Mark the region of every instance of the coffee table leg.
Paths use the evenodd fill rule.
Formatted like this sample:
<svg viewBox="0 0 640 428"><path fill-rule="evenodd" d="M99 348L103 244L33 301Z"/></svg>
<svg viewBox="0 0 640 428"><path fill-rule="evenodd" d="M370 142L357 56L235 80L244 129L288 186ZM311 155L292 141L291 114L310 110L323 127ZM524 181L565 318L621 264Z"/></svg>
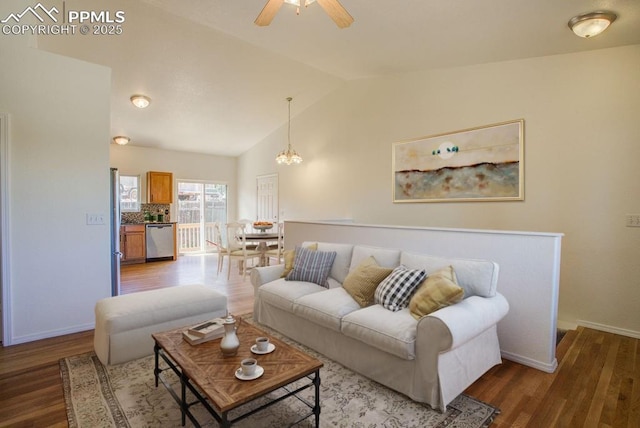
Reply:
<svg viewBox="0 0 640 428"><path fill-rule="evenodd" d="M159 352L160 348L157 343L156 341L154 345L155 365L154 373L155 377L155 387L157 388L159 384L159 377L160 373L159 366Z"/></svg>
<svg viewBox="0 0 640 428"><path fill-rule="evenodd" d="M219 424L221 428L227 428L231 427L231 424L228 419L228 414L227 412L223 412L221 415L220 423Z"/></svg>
<svg viewBox="0 0 640 428"><path fill-rule="evenodd" d="M313 382L315 387L315 405L313 411L315 415L315 424L316 428L319 428L320 424L320 370L316 370Z"/></svg>
<svg viewBox="0 0 640 428"><path fill-rule="evenodd" d="M181 417L182 426L185 426L186 422L186 412L187 410L186 405L187 407L186 398L186 384L187 380L183 372L181 372L180 381L181 379L181 401L180 405L182 414Z"/></svg>

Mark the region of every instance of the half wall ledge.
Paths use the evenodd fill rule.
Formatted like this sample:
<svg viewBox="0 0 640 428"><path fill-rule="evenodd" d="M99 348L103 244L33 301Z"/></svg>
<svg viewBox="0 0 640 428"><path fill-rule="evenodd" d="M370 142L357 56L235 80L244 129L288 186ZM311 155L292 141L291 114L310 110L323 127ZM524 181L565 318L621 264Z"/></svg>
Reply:
<svg viewBox="0 0 640 428"><path fill-rule="evenodd" d="M358 244L392 248L436 256L492 260L500 265L498 291L506 297L510 306L509 314L498 324L498 336L503 357L530 367L547 372L554 372L558 365L555 354L560 270L561 242L564 234L520 231L505 231L474 229L459 229L357 224L342 219L338 221L285 221L285 248L290 249L305 241L315 241Z"/></svg>

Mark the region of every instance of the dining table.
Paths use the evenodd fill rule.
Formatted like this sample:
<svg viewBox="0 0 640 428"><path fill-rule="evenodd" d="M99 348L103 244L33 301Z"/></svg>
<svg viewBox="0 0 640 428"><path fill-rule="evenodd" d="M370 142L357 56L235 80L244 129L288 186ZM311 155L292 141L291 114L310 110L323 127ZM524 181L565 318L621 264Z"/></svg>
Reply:
<svg viewBox="0 0 640 428"><path fill-rule="evenodd" d="M247 243L256 243L256 251L260 252L259 266L262 267L267 265L267 257L266 252L268 251L270 242L278 242L278 233L276 232L260 231L262 232L250 233L245 233L245 239Z"/></svg>

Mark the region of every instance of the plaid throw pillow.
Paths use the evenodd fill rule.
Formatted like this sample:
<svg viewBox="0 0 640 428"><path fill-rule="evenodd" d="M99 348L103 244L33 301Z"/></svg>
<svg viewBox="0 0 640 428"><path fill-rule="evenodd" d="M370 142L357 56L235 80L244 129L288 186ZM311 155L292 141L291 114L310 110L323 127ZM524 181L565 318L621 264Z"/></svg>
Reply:
<svg viewBox="0 0 640 428"><path fill-rule="evenodd" d="M377 288L375 294L375 303L382 305L385 308L394 312L398 311L408 306L409 299L416 288L425 278L426 274L425 270L414 269L410 270L403 266L397 266L380 284Z"/></svg>
<svg viewBox="0 0 640 428"><path fill-rule="evenodd" d="M305 248L297 247L295 251L295 257L293 270L284 279L289 281L293 280L311 282L319 285L328 288L327 280L337 253L335 251L331 252L317 251L310 250Z"/></svg>

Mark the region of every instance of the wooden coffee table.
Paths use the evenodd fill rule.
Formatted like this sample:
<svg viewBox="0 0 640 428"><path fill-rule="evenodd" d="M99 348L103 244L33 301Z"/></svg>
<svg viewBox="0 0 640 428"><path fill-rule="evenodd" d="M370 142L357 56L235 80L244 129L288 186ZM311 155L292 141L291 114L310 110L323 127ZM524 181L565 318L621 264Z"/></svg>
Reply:
<svg viewBox="0 0 640 428"><path fill-rule="evenodd" d="M315 414L315 426L319 427L320 405L319 395L320 377L320 369L323 363L302 351L279 340L246 321L240 323L237 332L240 343L237 355L232 357L223 357L220 347L220 339L193 346L186 342L182 337L182 332L185 328L153 334L155 342L155 368L154 372L157 388L159 380L163 383L180 407L184 426L187 416L196 427L200 426L189 408L197 403L203 405L219 423L221 427L228 427L240 420L311 387L315 387L315 404L297 397L311 409L309 413L301 416L298 422ZM240 406L265 395L280 388L285 388L284 394L271 401L230 420L228 412ZM249 357L256 358L259 366L264 367L264 375L254 380L240 380L235 377L236 370L240 367L241 360ZM255 338L266 335L276 347L274 351L268 354L260 355L253 354L250 349L255 343ZM162 375L164 370L172 370L180 379L180 391L176 391ZM293 382L307 377L310 381L293 389L285 387ZM189 404L186 393L187 388L198 400ZM162 369L158 366L161 357L169 367Z"/></svg>

